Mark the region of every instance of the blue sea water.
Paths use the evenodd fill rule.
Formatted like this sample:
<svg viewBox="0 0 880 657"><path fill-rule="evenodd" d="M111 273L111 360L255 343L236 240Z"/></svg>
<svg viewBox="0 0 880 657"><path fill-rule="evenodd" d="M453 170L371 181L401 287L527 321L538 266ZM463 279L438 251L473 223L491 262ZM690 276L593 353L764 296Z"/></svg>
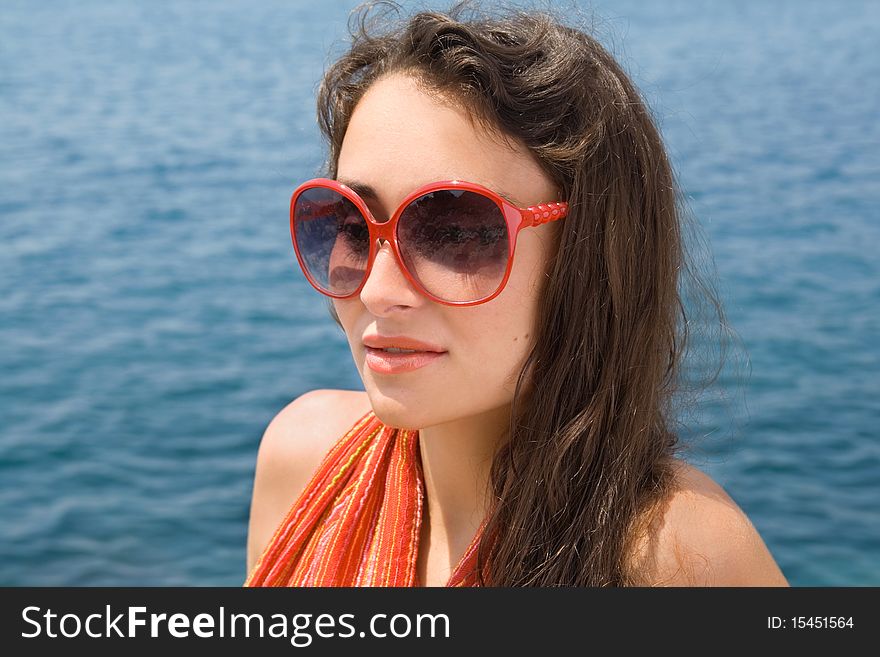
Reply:
<svg viewBox="0 0 880 657"><path fill-rule="evenodd" d="M257 447L264 427L284 404L309 389L362 387L344 338L297 268L289 242L287 204L293 185L315 173L323 158L314 115L314 89L325 66L341 48L350 2L138 2L5 2L0 10L0 507L0 585L239 585L244 579L247 522ZM880 585L880 147L880 60L876 56L880 18L877 2L748 2L731 3L669 2L594 2L596 33L631 73L657 116L683 188L710 245L724 307L747 352L747 376L719 379L727 407L710 398L692 434L700 439L699 465L713 475L749 515L793 586Z"/></svg>

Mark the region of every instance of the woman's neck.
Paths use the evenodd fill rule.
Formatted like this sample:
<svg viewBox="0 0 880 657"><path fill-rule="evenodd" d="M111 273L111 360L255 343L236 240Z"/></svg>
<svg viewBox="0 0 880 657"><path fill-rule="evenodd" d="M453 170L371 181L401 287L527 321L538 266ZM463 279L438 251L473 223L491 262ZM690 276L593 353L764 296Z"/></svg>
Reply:
<svg viewBox="0 0 880 657"><path fill-rule="evenodd" d="M419 430L419 446L426 493L426 512L432 545L446 544L454 550L455 546L468 545L482 522L489 508L490 499L486 491L493 457L507 433L510 409L508 405L482 414L459 419L453 422L423 428Z"/></svg>

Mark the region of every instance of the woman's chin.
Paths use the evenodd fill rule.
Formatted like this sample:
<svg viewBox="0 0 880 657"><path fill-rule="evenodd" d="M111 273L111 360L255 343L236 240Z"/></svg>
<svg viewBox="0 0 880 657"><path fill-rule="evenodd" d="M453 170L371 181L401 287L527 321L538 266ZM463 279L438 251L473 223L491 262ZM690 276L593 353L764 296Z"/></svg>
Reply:
<svg viewBox="0 0 880 657"><path fill-rule="evenodd" d="M387 426L399 429L416 430L422 427L428 419L425 406L411 399L397 398L386 394L370 392L368 388L368 393L374 413L379 420Z"/></svg>

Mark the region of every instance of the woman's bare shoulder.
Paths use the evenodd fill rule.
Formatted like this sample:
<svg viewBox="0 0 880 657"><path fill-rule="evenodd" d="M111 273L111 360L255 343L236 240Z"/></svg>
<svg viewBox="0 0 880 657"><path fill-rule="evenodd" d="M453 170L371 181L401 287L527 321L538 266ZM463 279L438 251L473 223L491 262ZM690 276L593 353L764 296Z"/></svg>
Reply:
<svg viewBox="0 0 880 657"><path fill-rule="evenodd" d="M654 523L649 547L643 548L639 564L647 575L648 585L655 586L789 586L787 581L755 527L740 507L720 485L700 469L681 460L675 460L675 489Z"/></svg>
<svg viewBox="0 0 880 657"><path fill-rule="evenodd" d="M278 465L290 464L297 467L314 462L315 467L338 439L364 414L372 407L365 391L320 389L307 392L293 400L280 410L267 427L260 445L260 456L291 456L293 462L282 458Z"/></svg>
<svg viewBox="0 0 880 657"><path fill-rule="evenodd" d="M265 429L257 454L248 533L247 554L247 568L248 574L287 512L300 495L325 456L340 437L372 407L364 391L320 389L308 392L296 398L279 411Z"/></svg>
<svg viewBox="0 0 880 657"><path fill-rule="evenodd" d="M307 482L301 480L303 475L311 475L334 444L354 423L357 419L369 410L370 404L365 392L345 390L320 389L307 392L292 401L279 411L266 428L258 450L256 479L270 475L271 480L263 483L277 484L281 489L289 491L301 484L299 493Z"/></svg>

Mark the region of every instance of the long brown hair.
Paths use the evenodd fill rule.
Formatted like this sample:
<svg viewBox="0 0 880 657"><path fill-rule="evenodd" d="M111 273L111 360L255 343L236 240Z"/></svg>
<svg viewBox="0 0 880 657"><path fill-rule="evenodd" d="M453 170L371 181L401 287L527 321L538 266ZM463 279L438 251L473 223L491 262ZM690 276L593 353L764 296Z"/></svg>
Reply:
<svg viewBox="0 0 880 657"><path fill-rule="evenodd" d="M519 376L511 409L508 439L493 460L489 485L493 503L479 554L482 583L497 586L606 586L648 584L650 563L641 559L663 507L676 486L673 457L680 449L673 398L682 390L681 364L688 342L689 321L679 283L687 276L706 295L725 327L722 306L689 266L684 236L681 194L658 130L637 89L614 58L586 31L569 26L549 10L495 9L492 15L468 1L455 3L447 12L421 11L404 20L394 2L371 2L354 9L349 24L351 47L326 70L318 90L318 122L330 148L324 174L334 178L342 141L355 105L378 76L395 71L408 72L425 87L458 104L482 125L526 144L569 203L569 217L557 224L555 257L547 264L533 346ZM331 316L341 325L331 303Z"/></svg>

